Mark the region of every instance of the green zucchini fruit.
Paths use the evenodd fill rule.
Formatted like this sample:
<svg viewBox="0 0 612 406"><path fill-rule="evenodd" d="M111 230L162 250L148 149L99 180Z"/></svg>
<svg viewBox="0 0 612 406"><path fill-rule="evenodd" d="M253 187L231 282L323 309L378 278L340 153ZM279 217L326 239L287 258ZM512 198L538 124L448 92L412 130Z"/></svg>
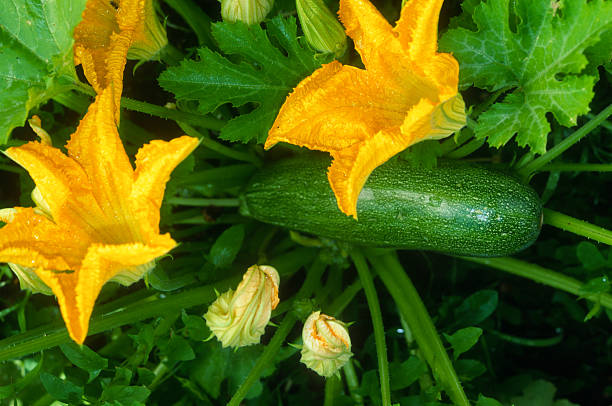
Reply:
<svg viewBox="0 0 612 406"><path fill-rule="evenodd" d="M466 256L505 256L521 250L532 244L538 236L542 222L542 207L538 195L528 186L509 174L483 166L457 161L440 161L436 168L430 169L414 166L400 159L392 160L374 170L361 191L357 205L358 221L345 215L338 208L326 175L326 168L331 164L328 157L315 154L306 154L272 163L256 173L241 196L241 213L263 222L359 245L407 249L428 250Z"/></svg>

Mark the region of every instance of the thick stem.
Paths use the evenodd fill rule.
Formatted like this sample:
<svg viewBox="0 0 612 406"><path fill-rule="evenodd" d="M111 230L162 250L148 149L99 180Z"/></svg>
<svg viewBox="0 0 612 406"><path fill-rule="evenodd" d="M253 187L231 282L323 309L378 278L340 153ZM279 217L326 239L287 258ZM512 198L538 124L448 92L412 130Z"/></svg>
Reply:
<svg viewBox="0 0 612 406"><path fill-rule="evenodd" d="M612 245L612 231L569 216L549 209L544 208L544 223L566 231L567 231L592 239L605 244Z"/></svg>
<svg viewBox="0 0 612 406"><path fill-rule="evenodd" d="M336 376L332 376L327 378L325 384L325 391L324 402L323 406L333 406L335 397L339 387L340 381Z"/></svg>
<svg viewBox="0 0 612 406"><path fill-rule="evenodd" d="M352 398L356 405L364 405L363 398L358 392L359 390L359 382L352 360L349 360L343 367L345 377L351 398Z"/></svg>
<svg viewBox="0 0 612 406"><path fill-rule="evenodd" d="M584 296L585 292L583 283L575 279L549 269L534 264L507 257L493 258L459 257L462 259L481 264L538 282L543 284L572 294L578 296ZM612 309L612 295L604 293L597 293L599 294L584 297L587 299L596 302L609 309Z"/></svg>
<svg viewBox="0 0 612 406"><path fill-rule="evenodd" d="M569 172L567 171L580 172L612 172L612 164L599 164L577 163L552 163L545 166L540 169L541 172L546 171L562 171Z"/></svg>
<svg viewBox="0 0 612 406"><path fill-rule="evenodd" d="M456 373L432 321L414 286L402 267L394 253L387 253L381 256L367 255L369 259L397 305L402 315L408 324L418 345L435 376L456 406L469 406L470 403L466 396Z"/></svg>
<svg viewBox="0 0 612 406"><path fill-rule="evenodd" d="M549 150L541 156L527 164L518 171L520 176L525 179L529 179L531 175L539 170L551 161L556 158L573 145L579 141L602 123L612 114L612 103L579 129Z"/></svg>
<svg viewBox="0 0 612 406"><path fill-rule="evenodd" d="M391 406L390 380L384 329L381 310L373 280L364 257L356 248L351 252L351 256L356 268L365 293L372 320L377 354L382 403L383 406Z"/></svg>

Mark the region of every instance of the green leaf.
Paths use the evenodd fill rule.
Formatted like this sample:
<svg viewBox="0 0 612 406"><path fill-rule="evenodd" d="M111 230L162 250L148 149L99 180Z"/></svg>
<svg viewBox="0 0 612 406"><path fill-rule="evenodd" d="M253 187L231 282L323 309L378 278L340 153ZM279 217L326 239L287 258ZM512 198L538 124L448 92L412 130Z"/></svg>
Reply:
<svg viewBox="0 0 612 406"><path fill-rule="evenodd" d="M457 361L454 365L457 373L461 381L469 381L474 379L486 372L486 368L483 363L479 361L471 359L462 359Z"/></svg>
<svg viewBox="0 0 612 406"><path fill-rule="evenodd" d="M2 11L0 15L0 144L6 143L12 129L23 125L31 109L48 100L55 94L65 91L77 80L75 72L72 49L73 41L72 36L73 30L80 20L87 0L5 0L2 4Z"/></svg>
<svg viewBox="0 0 612 406"><path fill-rule="evenodd" d="M597 247L592 243L586 241L582 241L577 245L576 250L576 254L579 260L585 268L585 269L590 271L599 269L604 268L608 266L607 261Z"/></svg>
<svg viewBox="0 0 612 406"><path fill-rule="evenodd" d="M82 388L69 381L63 380L48 373L43 372L39 376L44 387L53 398L62 402L73 404L79 404L84 392Z"/></svg>
<svg viewBox="0 0 612 406"><path fill-rule="evenodd" d="M226 370L231 367L229 363L231 355L230 348L221 349L221 345L214 341L204 344L205 351L199 355L192 364L190 375L206 392L210 396L215 399L220 397L221 385L226 377Z"/></svg>
<svg viewBox="0 0 612 406"><path fill-rule="evenodd" d="M489 398L481 394L480 393L478 400L476 404L476 406L504 406L500 402L492 398Z"/></svg>
<svg viewBox="0 0 612 406"><path fill-rule="evenodd" d="M543 380L536 380L528 385L523 391L523 395L519 397L511 398L513 406L578 406L566 400L562 400L554 401L554 396L556 392L555 386L550 382Z"/></svg>
<svg viewBox="0 0 612 406"><path fill-rule="evenodd" d="M239 22L234 23L222 22L213 24L212 33L221 50L227 57L204 47L198 50L199 61L183 61L180 66L169 68L159 78L160 86L173 93L179 101L195 100L199 102L199 110L204 113L213 111L222 104L230 103L237 108L252 103L257 104L253 110L230 120L220 133L222 139L245 142L255 139L260 143L264 142L278 112L286 97L299 82L320 66L321 61L315 59L315 52L307 46L302 37L298 38L295 18L276 17L266 23L267 30L262 29L260 25L249 25Z"/></svg>
<svg viewBox="0 0 612 406"><path fill-rule="evenodd" d="M166 355L170 361L187 361L195 359L195 354L188 341L182 337L174 335L170 339L168 345L165 350Z"/></svg>
<svg viewBox="0 0 612 406"><path fill-rule="evenodd" d="M451 345L453 349L454 359L457 360L459 356L463 353L467 351L475 345L482 334L482 329L475 327L468 327L459 330L451 335L444 334L445 338Z"/></svg>
<svg viewBox="0 0 612 406"><path fill-rule="evenodd" d="M211 331L207 326L205 321L203 317L194 315L189 315L183 311L181 318L183 323L185 326L182 332L185 336L194 341L202 341L209 337L211 333Z"/></svg>
<svg viewBox="0 0 612 406"><path fill-rule="evenodd" d="M401 153L401 158L412 163L414 165L426 168L435 168L437 165L437 160L444 152L441 147L441 144L436 140L429 140L427 141L420 142L410 147Z"/></svg>
<svg viewBox="0 0 612 406"><path fill-rule="evenodd" d="M14 396L29 385L38 375L42 368L44 358L41 355L41 358L37 365L22 378L18 380L13 384L2 386L0 386L0 401Z"/></svg>
<svg viewBox="0 0 612 406"><path fill-rule="evenodd" d="M76 366L88 372L89 376L88 383L93 381L98 376L102 369L106 368L108 365L108 361L84 345L80 346L71 341L68 343L60 345L60 348L66 357Z"/></svg>
<svg viewBox="0 0 612 406"><path fill-rule="evenodd" d="M105 388L102 393L100 400L110 402L118 402L122 405L131 405L135 402L144 402L149 396L151 392L147 387L140 386L112 385Z"/></svg>
<svg viewBox="0 0 612 406"><path fill-rule="evenodd" d="M229 266L233 262L241 247L245 232L243 225L235 225L225 230L217 239L211 248L209 256L209 259L216 268L224 268Z"/></svg>
<svg viewBox="0 0 612 406"><path fill-rule="evenodd" d="M409 359L401 363L395 362L390 364L390 381L392 390L399 390L408 387L422 376L428 372L427 366L425 363L415 356L411 356Z"/></svg>
<svg viewBox="0 0 612 406"><path fill-rule="evenodd" d="M507 88L514 90L502 100L480 115L475 130L476 138L486 137L490 145L497 147L504 145L517 133L516 142L521 146L527 145L535 152L540 154L546 151L547 135L551 128L546 116L550 112L560 124L570 127L576 124L577 116L588 112L596 77L581 74L589 62L584 54L586 49L598 44L603 33L610 28L612 20L612 3L599 0L575 0L562 2L553 0L488 0L474 8L473 20L477 27L476 31L469 30L470 25L450 30L441 38L440 49L453 52L460 63L460 81L463 88L472 85L491 91Z"/></svg>
<svg viewBox="0 0 612 406"><path fill-rule="evenodd" d="M455 310L453 327L466 326L473 326L483 321L493 313L497 307L498 301L498 295L496 291L490 290L481 290L471 295Z"/></svg>

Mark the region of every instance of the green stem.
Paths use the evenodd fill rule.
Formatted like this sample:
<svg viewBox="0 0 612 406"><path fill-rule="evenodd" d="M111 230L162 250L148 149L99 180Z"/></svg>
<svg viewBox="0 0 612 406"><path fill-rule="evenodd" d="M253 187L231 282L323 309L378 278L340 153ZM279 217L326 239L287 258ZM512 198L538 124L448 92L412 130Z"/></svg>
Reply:
<svg viewBox="0 0 612 406"><path fill-rule="evenodd" d="M577 163L551 163L538 170L542 172L545 171L566 171L584 172L588 171L593 172L612 172L612 164L599 164Z"/></svg>
<svg viewBox="0 0 612 406"><path fill-rule="evenodd" d="M333 406L337 391L339 387L339 381L336 376L332 376L327 378L325 384L325 389L324 402L323 406Z"/></svg>
<svg viewBox="0 0 612 406"><path fill-rule="evenodd" d="M167 108L153 104L132 99L125 97L121 97L121 107L134 111L155 116L160 118L186 122L208 129L217 131L224 127L226 122L222 120L207 116L200 115Z"/></svg>
<svg viewBox="0 0 612 406"><path fill-rule="evenodd" d="M580 235L597 241L605 244L612 245L612 231L569 216L546 208L545 207L543 213L544 215L543 222L554 227Z"/></svg>
<svg viewBox="0 0 612 406"><path fill-rule="evenodd" d="M238 207L240 204L240 200L236 198L190 198L172 197L167 199L167 203L172 205L191 206L206 207L210 206L221 207Z"/></svg>
<svg viewBox="0 0 612 406"><path fill-rule="evenodd" d="M158 298L131 306L109 313L92 317L89 328L88 336L121 326L130 324L166 313L210 302L215 298L215 290L223 291L237 283L239 278L233 277L213 284L193 289L163 298ZM36 329L4 339L0 341L0 362L34 353L69 341L70 339L64 326L52 328L47 325Z"/></svg>
<svg viewBox="0 0 612 406"><path fill-rule="evenodd" d="M431 319L416 289L402 267L394 253L387 253L381 256L368 255L369 260L376 270L398 307L402 315L410 327L416 341L433 373L455 405L462 406L470 406L469 402L446 351Z"/></svg>
<svg viewBox="0 0 612 406"><path fill-rule="evenodd" d="M608 130L612 132L612 123L606 120L604 120L601 124L601 126ZM592 119L596 116L595 115L591 113L586 114L587 118Z"/></svg>
<svg viewBox="0 0 612 406"><path fill-rule="evenodd" d="M358 292L362 289L362 282L358 279L353 282L353 283L343 290L341 294L335 299L327 309L328 309L329 314L337 318L342 312L354 298Z"/></svg>
<svg viewBox="0 0 612 406"><path fill-rule="evenodd" d="M362 406L364 404L362 396L358 393L359 389L359 381L352 360L349 360L343 367L343 369L350 395L356 405Z"/></svg>
<svg viewBox="0 0 612 406"><path fill-rule="evenodd" d="M385 338L385 334L380 306L371 274L364 257L356 248L351 252L351 256L356 268L365 293L372 320L377 353L382 402L383 406L391 406L391 399L389 371Z"/></svg>
<svg viewBox="0 0 612 406"><path fill-rule="evenodd" d="M189 125L185 123L179 122L179 125L184 132L188 135L199 138L202 146L232 159L253 163L256 167L261 167L262 163L260 159L254 155L244 152L238 151L213 140L209 137L199 132Z"/></svg>
<svg viewBox="0 0 612 406"><path fill-rule="evenodd" d="M446 157L452 159L459 159L464 157L472 153L480 148L485 143L485 139L475 139L455 150L447 154L446 153Z"/></svg>
<svg viewBox="0 0 612 406"><path fill-rule="evenodd" d="M160 118L185 122L205 128L217 131L224 127L225 121L216 118L167 108L157 105L124 97L121 97L121 107L130 110L155 116ZM73 89L83 94L90 96L95 96L95 92L92 87L82 82L75 82ZM77 102L72 103L66 99L72 97L70 92L66 92L64 96L56 97L54 99L63 100L62 104L68 103L73 104ZM70 105L66 105L71 108Z"/></svg>
<svg viewBox="0 0 612 406"><path fill-rule="evenodd" d="M541 156L518 170L519 175L524 179L528 179L531 175L539 170L551 161L557 157L597 127L609 117L612 113L612 103L579 129L549 150Z"/></svg>
<svg viewBox="0 0 612 406"><path fill-rule="evenodd" d="M239 406L253 384L258 381L262 373L269 364L272 363L282 344L290 332L297 321L294 312L290 312L285 315L281 324L278 329L249 373L247 377L234 394L227 406ZM306 278L300 289L294 298L297 300L308 298L320 282L320 279L326 267L324 263L317 258L312 266L308 271Z"/></svg>
<svg viewBox="0 0 612 406"><path fill-rule="evenodd" d="M4 171L20 174L26 173L19 167L7 164L0 164L0 171Z"/></svg>
<svg viewBox="0 0 612 406"><path fill-rule="evenodd" d="M583 296L585 291L583 283L573 278L540 266L508 257L492 258L459 257L462 259L481 264L538 282L543 284L572 294L578 296ZM604 293L584 297L587 299L600 304L609 309L612 309L612 295Z"/></svg>

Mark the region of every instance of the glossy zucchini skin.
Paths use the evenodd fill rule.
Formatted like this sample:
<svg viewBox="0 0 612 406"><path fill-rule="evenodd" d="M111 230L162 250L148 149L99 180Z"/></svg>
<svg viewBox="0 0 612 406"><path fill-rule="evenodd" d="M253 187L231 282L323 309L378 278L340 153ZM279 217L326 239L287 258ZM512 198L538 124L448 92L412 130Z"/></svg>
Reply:
<svg viewBox="0 0 612 406"><path fill-rule="evenodd" d="M429 169L413 166L403 160L395 159L377 168L371 175L362 190L357 203L358 221L340 212L326 176L326 169L330 164L330 159L324 156L309 154L274 162L256 173L242 195L241 213L263 222L359 245L435 251L464 256L503 256L512 254L529 246L537 239L542 223L542 205L535 191L508 174L482 166L456 161L440 161L437 168Z"/></svg>

